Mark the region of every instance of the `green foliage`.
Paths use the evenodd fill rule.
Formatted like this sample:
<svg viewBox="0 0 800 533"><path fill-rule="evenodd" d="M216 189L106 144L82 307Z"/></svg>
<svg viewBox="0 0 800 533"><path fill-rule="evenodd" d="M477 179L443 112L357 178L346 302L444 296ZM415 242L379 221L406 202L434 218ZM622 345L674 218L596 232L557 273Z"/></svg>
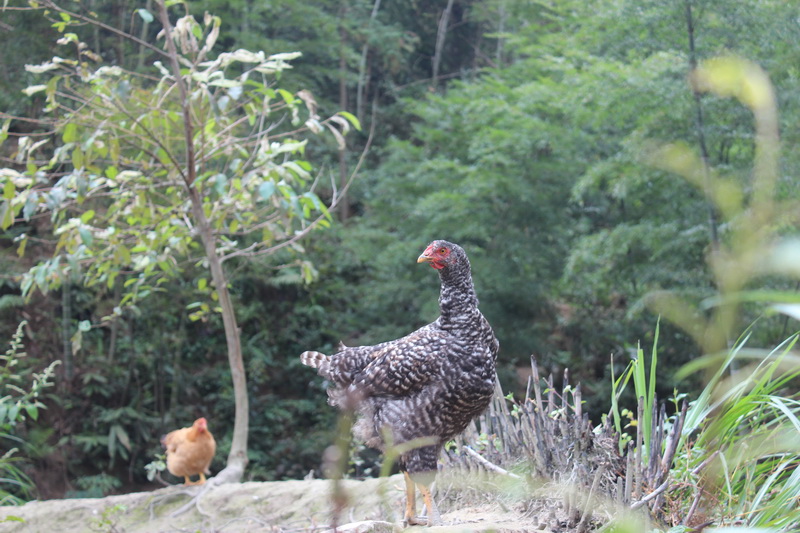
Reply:
<svg viewBox="0 0 800 533"><path fill-rule="evenodd" d="M660 442L666 448L673 439L677 439L677 453L670 465L669 484L663 509L656 510L656 514L663 514L668 523L698 523L694 512L701 508L703 515L720 526L740 524L779 531L793 531L800 522L800 512L793 503L800 493L800 480L797 467L800 462L800 448L797 436L800 431L800 398L792 386L800 377L800 362L793 350L798 340L796 334L770 351L746 347L755 325L727 353L705 356L684 367L680 373L687 375L709 369L714 374L695 401L690 402L680 433ZM646 409L638 422L644 429L644 447L640 455L632 446L628 451L646 464L648 460L649 415ZM636 375L643 362L637 359L626 375ZM676 432L678 405L667 431Z"/></svg>
<svg viewBox="0 0 800 533"><path fill-rule="evenodd" d="M722 97L734 97L753 112L755 128L752 184L745 189L736 179L711 170L706 161L682 144L671 144L657 150L650 160L664 168L674 171L701 190L726 224L724 236L710 249L709 262L719 295L697 308L673 292L662 292L651 296L652 305L693 337L707 354L682 368L679 378L706 371L710 378L698 398L689 405L677 443L679 454L671 464L675 490L671 495L674 510L689 509L681 523L688 524L699 505L720 525L743 523L755 527L769 527L776 531L791 531L800 525L800 514L793 503L800 493L798 433L800 429L800 403L793 386L800 377L800 363L792 350L798 339L795 334L771 351L744 348L756 326L728 348L730 335L738 323L743 300L768 303L794 297L776 292L751 292L746 289L764 275L796 275L796 270L785 266L785 254L795 254L796 242L783 236L783 228L796 222L796 200L782 198L777 187L779 163L776 105L772 86L764 70L748 61L729 56L704 61L691 75L696 91L711 91ZM633 372L639 398L644 386L643 362L637 361ZM651 454L646 441L651 429L645 416L643 457ZM653 365L644 402L647 407L656 373ZM774 309L794 315L794 305L774 305Z"/></svg>
<svg viewBox="0 0 800 533"><path fill-rule="evenodd" d="M127 511L127 507L123 505L115 505L113 506L109 506L104 509L98 518L92 520L90 526L91 530L94 531L104 533L117 533L125 530L117 527L118 516Z"/></svg>
<svg viewBox="0 0 800 533"><path fill-rule="evenodd" d="M800 497L800 480L797 467L800 462L800 448L797 437L800 427L800 399L791 386L800 376L800 362L792 351L798 339L796 334L768 353L744 348L749 335L740 340L721 365L717 357L707 357L684 369L688 373L706 367L714 370L714 376L688 413L683 435L684 454L675 461L678 479L692 485L700 484L708 493L713 495L722 520L731 522L743 519L753 527L770 527L785 531L792 530L800 525L800 511L790 503ZM710 472L700 472L697 466L705 462ZM737 363L744 366L732 370Z"/></svg>
<svg viewBox="0 0 800 533"><path fill-rule="evenodd" d="M622 431L622 421L623 417L633 418L641 428L643 437L643 447L641 451L643 459L648 459L652 454L651 442L652 436L654 408L656 404L656 385L657 379L659 323L656 326L648 373L643 349L637 347L635 356L621 375L616 379L612 372L611 416L616 431L620 438L619 449L621 454L631 439L629 434ZM635 398L641 409L640 413L635 414L627 409L620 411L619 406L619 400L631 380L633 381Z"/></svg>
<svg viewBox="0 0 800 533"><path fill-rule="evenodd" d="M77 478L75 481L78 490L67 493L66 497L71 498L100 498L111 494L123 484L117 477L104 473L100 474Z"/></svg>
<svg viewBox="0 0 800 533"><path fill-rule="evenodd" d="M22 341L27 323L24 321L19 324L8 349L0 358L0 424L0 439L10 444L9 448L0 458L0 505L19 504L24 502L23 498L30 497L33 489L33 483L21 466L25 458L14 455L19 451L18 447L24 446L25 442L17 433L16 426L27 419L34 421L38 419L40 410L46 408L39 398L46 388L52 386L52 380L58 361L53 362L40 373L34 373L23 370L18 366L26 355Z"/></svg>
<svg viewBox="0 0 800 533"><path fill-rule="evenodd" d="M213 314L222 313L230 359L236 367L241 357L236 319L222 262L270 255L285 248L284 267L298 270L297 280L307 283L315 273L296 241L314 228L328 226L332 218L326 205L315 192L320 181L304 158L311 134L329 132L341 151L350 128L360 129L360 121L347 111L324 119L317 112L318 104L308 91L291 92L274 85L299 52L272 54L242 50L212 55L222 21L206 13L201 24L190 15L179 19L167 38L167 54L141 40L136 42L161 56L150 71L137 73L118 66L93 66L100 57L71 30L81 21L96 22L53 5L61 19L53 24L64 36L58 43L74 48L74 59L58 58L27 69L46 76L46 83L27 88L28 95L44 95L55 133L34 143L24 136L17 143L15 159L22 167L3 169L4 215L1 229L9 228L17 217L28 223L43 212L50 214L57 240L52 258L32 267L22 280L21 291L29 297L36 288L44 292L76 279L97 291L114 291L119 299L106 315L78 321L71 339L73 356L89 343L93 328L114 327L126 312L138 312L142 299L164 291L165 284L198 266L209 269L212 281L201 275L194 284L200 297L188 303L190 321L207 321ZM102 408L92 428L71 440L91 456L103 447L110 466L132 457L137 439L151 437L153 414L140 410L141 405L124 404ZM85 367L80 377L89 396L110 396L113 387L108 375ZM231 371L237 410L246 408L247 390L243 376ZM231 456L245 458L247 424L235 431ZM17 236L18 254L23 255L29 236L25 232ZM124 400L137 403L144 400L133 393ZM327 202L336 205L336 193ZM174 404L180 392L172 390Z"/></svg>
<svg viewBox="0 0 800 533"><path fill-rule="evenodd" d="M148 481L152 481L162 472L166 470L166 456L163 454L156 454L154 460L146 465L145 464L145 469L147 476Z"/></svg>
<svg viewBox="0 0 800 533"><path fill-rule="evenodd" d="M278 76L298 54L226 53L204 62L218 35L220 20L208 17L204 28L189 16L179 22L181 45L192 51L193 70L186 75L187 91L196 97L191 109L196 133L193 149L201 166L195 180L189 180L184 160L180 97L168 71L157 62L161 77L137 78L117 67L103 67L87 72L83 60L89 52L84 43L78 58L29 67L35 72L50 73L47 83L37 87L47 95L49 111L64 117L55 124L61 141L46 165L34 165L32 157L46 148L45 141L34 143L19 142L18 159L29 163L25 174L6 168L4 182L13 211L27 220L41 210L52 211L58 237L55 257L31 269L22 284L23 293L57 287L69 272L82 276L89 286L100 283L112 288L121 270L133 272L122 283L126 291L121 306L159 290L164 276L177 276L185 260L193 260L202 249L196 245L195 216L186 200L186 184L201 196L204 210L219 241L219 253L235 257L238 246L250 253L270 248L306 228L314 219L324 226L330 218L326 207L309 187L312 179L310 163L301 159L308 141L297 137L297 131L272 132L281 116L312 130L348 131L351 117L344 115L321 121L312 96L301 92L298 96L271 86L270 76ZM66 166L72 169L54 182L26 178ZM299 117L302 105L309 112L306 119ZM203 43L193 36L205 31ZM26 235L17 239L23 251ZM80 209L80 217L70 210Z"/></svg>

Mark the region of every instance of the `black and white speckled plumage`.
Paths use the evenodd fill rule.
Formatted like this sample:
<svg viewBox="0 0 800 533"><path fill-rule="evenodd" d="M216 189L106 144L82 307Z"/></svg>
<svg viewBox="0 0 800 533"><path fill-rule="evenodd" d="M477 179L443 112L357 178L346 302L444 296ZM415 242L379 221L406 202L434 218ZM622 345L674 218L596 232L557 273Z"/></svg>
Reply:
<svg viewBox="0 0 800 533"><path fill-rule="evenodd" d="M430 263L440 273L441 289L439 301L441 315L437 320L402 338L372 346L344 347L336 354L329 356L316 352L305 352L300 356L303 363L317 369L319 374L332 382L328 402L340 408L354 407L360 415L353 432L369 446L383 450L385 446L384 435L389 432L393 444L399 444L417 439L430 438L433 444L411 450L400 457L400 468L410 474L435 474L438 455L443 444L464 430L471 420L485 410L494 391L496 357L499 345L490 326L479 310L468 259L462 247L445 241L433 241L417 261Z"/></svg>

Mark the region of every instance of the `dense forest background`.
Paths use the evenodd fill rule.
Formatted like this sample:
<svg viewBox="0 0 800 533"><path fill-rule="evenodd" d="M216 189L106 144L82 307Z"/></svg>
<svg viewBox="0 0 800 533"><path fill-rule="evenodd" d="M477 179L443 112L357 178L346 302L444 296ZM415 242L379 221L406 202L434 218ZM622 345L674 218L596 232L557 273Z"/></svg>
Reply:
<svg viewBox="0 0 800 533"><path fill-rule="evenodd" d="M340 340L349 345L370 344L398 337L436 317L438 279L414 260L430 240L441 237L461 244L469 253L481 306L502 344L498 373L505 391L523 393L530 354L549 372L569 368L572 381L580 381L593 418L608 410L612 355L618 376L636 345L650 345L658 316L645 305L648 294L668 288L697 303L717 292L705 256L729 231L701 192L685 180L656 166L648 156L658 144L681 141L706 157L709 168L733 177L746 189L754 164L754 131L751 114L735 101L694 93L687 78L693 65L707 58L734 54L754 61L769 74L778 98L782 145L788 149L798 140L800 117L800 5L776 0L609 0L597 1L433 0L424 2L197 0L186 5L198 19L207 11L223 20L215 51L303 52L279 81L289 91L311 90L323 115L345 110L359 118L363 128L346 135L347 150L339 151L333 138L311 139L304 156L320 175L341 184L353 170L372 130L371 146L344 203L339 204L329 227L312 232L296 246L260 259L234 259L227 265L241 333L250 402L250 462L246 475L253 480L298 478L319 467L322 451L331 442L335 421L320 379L299 363L298 354L307 348L330 352ZM124 309L115 320L103 320L118 305L123 283L84 287L78 271L54 290L21 296L22 274L54 252L54 237L47 217L17 221L0 235L0 338L10 338L22 319L27 320L23 373L61 359L54 385L40 399L48 408L15 427L38 497L96 495L143 486L163 433L205 415L222 449L211 470L222 468L233 419L234 402L222 324L217 314L194 315L198 301L206 301L205 274L199 262L183 263L180 275ZM0 13L0 37L5 54L0 107L10 129L0 154L6 167L15 165L13 140L42 133L43 95L26 96L22 89L43 82L23 67L66 53L56 42L65 30L80 34L102 62L135 71L152 69L153 53L108 28L118 28L161 47L153 2L91 1L58 3L66 10L103 23L60 26L57 12L10 1ZM696 392L699 382L673 380L674 371L701 351L683 331L661 322L659 395ZM760 318L754 337L762 344L778 343L797 327L790 318L765 315L755 305L747 308L739 329ZM780 159L778 198L797 196L798 154L785 148ZM769 278L762 286L796 291L796 285ZM33 235L23 255L17 254L20 234Z"/></svg>

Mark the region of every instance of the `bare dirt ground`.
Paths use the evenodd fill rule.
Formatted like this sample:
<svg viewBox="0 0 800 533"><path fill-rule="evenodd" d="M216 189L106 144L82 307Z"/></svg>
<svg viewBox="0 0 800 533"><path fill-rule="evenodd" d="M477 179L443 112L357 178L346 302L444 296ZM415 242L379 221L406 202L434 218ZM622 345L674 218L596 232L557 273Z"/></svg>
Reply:
<svg viewBox="0 0 800 533"><path fill-rule="evenodd" d="M151 491L112 496L100 499L80 499L37 501L18 507L0 507L0 533L71 533L95 531L112 533L209 532L276 532L330 531L333 523L332 482L328 480L293 480L277 482L253 482L212 486L208 488L175 486ZM527 531L569 531L558 518L562 513L557 502L516 503L488 494L466 494L448 488L439 490L440 509L445 526L431 528L409 528L405 531L469 532L474 531L520 532ZM347 504L338 519L340 532L403 532L402 517L404 506L402 476L396 475L388 478L359 481L346 480L341 483Z"/></svg>

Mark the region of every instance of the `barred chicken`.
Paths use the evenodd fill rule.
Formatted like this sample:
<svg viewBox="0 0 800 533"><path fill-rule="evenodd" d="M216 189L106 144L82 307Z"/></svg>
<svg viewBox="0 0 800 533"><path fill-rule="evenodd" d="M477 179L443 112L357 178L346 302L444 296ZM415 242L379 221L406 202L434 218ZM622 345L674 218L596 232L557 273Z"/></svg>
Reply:
<svg viewBox="0 0 800 533"><path fill-rule="evenodd" d="M187 427L173 431L164 436L161 441L166 450L166 461L168 471L177 477L183 477L186 485L204 484L206 480L206 475L210 475L209 467L216 451L216 441L208 429L206 419L202 417L196 420L191 427ZM193 483L189 478L197 474L200 478Z"/></svg>
<svg viewBox="0 0 800 533"><path fill-rule="evenodd" d="M414 447L399 455L399 466L404 475L406 488L405 523L420 525L438 525L442 520L429 488L436 476L438 457L444 444L462 432L473 419L487 408L495 388L495 362L499 345L491 327L479 310L467 255L459 245L437 239L427 247L416 262L429 264L439 272L441 287L439 301L440 315L437 320L402 338L372 346L342 347L340 351L330 356L314 351L307 351L300 355L302 363L316 369L318 374L331 382L328 392L330 404L344 410L354 409L359 416L352 432L369 446L386 452L387 447L411 443ZM422 495L428 517L417 515L415 502L417 488Z"/></svg>

